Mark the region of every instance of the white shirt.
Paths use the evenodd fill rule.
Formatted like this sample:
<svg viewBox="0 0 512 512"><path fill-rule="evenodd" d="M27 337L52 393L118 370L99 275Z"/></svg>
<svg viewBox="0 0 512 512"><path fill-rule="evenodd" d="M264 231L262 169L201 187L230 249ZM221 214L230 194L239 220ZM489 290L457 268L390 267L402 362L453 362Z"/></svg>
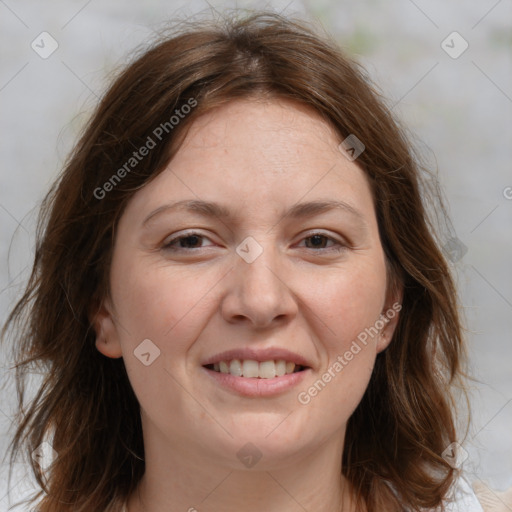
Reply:
<svg viewBox="0 0 512 512"><path fill-rule="evenodd" d="M446 505L446 512L484 512L482 507L471 487L464 478L461 477L457 482L455 488L455 501Z"/></svg>

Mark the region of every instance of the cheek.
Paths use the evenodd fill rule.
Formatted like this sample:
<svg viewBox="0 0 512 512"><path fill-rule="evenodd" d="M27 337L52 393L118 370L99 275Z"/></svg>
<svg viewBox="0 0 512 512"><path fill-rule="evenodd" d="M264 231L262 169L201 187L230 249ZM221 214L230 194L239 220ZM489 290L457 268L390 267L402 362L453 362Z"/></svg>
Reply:
<svg viewBox="0 0 512 512"><path fill-rule="evenodd" d="M344 351L357 336L367 328L375 324L384 306L386 290L385 264L378 259L372 257L372 261L361 261L356 265L348 265L339 269L320 281L310 283L307 293L307 298L308 305L320 319L324 322L328 335L324 342L330 351Z"/></svg>
<svg viewBox="0 0 512 512"><path fill-rule="evenodd" d="M177 347L182 339L186 337L183 332L192 322L186 320L192 315L196 321L191 324L196 326L200 325L202 316L209 303L207 295L209 290L214 284L214 280L204 275L200 280L181 269L162 266L149 268L142 266L133 265L125 271L126 279L114 275L112 279L117 285L113 288L114 300L119 319L128 332L133 341L140 339L150 338L162 348Z"/></svg>
<svg viewBox="0 0 512 512"><path fill-rule="evenodd" d="M301 403L311 405L334 428L340 418L348 419L359 403L368 385L375 361L378 332L375 325L379 319L385 301L386 281L384 260L373 259L365 261L360 260L360 264L341 268L327 280L321 280L323 286L311 284L308 294L308 303L315 316L319 318L317 335L320 340L319 349L324 355L319 377L312 388L306 389L301 397Z"/></svg>
<svg viewBox="0 0 512 512"><path fill-rule="evenodd" d="M166 421L163 410L180 410L184 397L175 381L169 375L176 373L176 365L181 372L183 368L181 363L211 315L212 303L208 292L219 278L206 272L202 274L202 279L181 269L162 265L150 265L119 259L116 269L111 276L113 300L116 306L116 328L121 345L125 364L131 384L144 410L155 418L161 416L161 421ZM149 364L145 365L141 355L149 352ZM170 390L162 396L162 389ZM184 380L179 375L178 381ZM143 340L150 340L150 344Z"/></svg>

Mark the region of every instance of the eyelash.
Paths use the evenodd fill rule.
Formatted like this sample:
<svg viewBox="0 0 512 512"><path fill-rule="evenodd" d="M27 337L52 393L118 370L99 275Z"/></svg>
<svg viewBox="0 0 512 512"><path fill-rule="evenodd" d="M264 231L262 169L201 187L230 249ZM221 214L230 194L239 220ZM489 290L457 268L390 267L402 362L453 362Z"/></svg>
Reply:
<svg viewBox="0 0 512 512"><path fill-rule="evenodd" d="M190 249L184 248L176 248L172 246L179 242L188 238L194 237L198 237L202 239L209 239L206 236L196 232L190 232L183 235L181 235L170 240L162 246L162 250L163 249L167 251L178 252L184 251L187 252L203 248L203 247L194 248ZM305 237L300 241L305 240L318 236L322 237L328 240L333 242L338 247L322 248L319 249L323 251L328 251L341 252L346 250L348 247L337 240L323 233L314 232ZM317 249L315 252L319 252ZM309 249L314 249L312 248L306 248Z"/></svg>

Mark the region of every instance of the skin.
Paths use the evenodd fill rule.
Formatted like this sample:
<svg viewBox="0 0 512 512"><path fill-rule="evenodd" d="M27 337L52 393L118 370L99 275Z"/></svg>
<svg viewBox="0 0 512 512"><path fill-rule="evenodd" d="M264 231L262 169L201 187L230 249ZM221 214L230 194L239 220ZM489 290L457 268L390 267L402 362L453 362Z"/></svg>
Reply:
<svg viewBox="0 0 512 512"><path fill-rule="evenodd" d="M373 325L401 297L386 297L386 269L371 192L364 171L337 149L341 140L329 124L308 108L286 100L235 100L206 114L194 122L180 150L161 174L133 196L119 222L111 269L111 300L105 300L94 322L99 352L111 358L123 357L131 383L141 405L146 465L143 481L128 502L128 512L220 511L275 512L355 510L353 496L346 480L340 476L346 424L366 390L377 354L388 346L397 322L398 314L305 406L296 399L299 392L308 389L366 328ZM245 347L283 347L303 355L313 368L302 384L277 396L264 398L243 397L216 384L205 372L200 362L222 351ZM211 201L230 209L232 218L206 217L182 210L168 210L155 216L143 227L144 220L160 206L185 199ZM294 219L283 215L294 204L318 200L345 201L360 213L361 218L339 209ZM234 250L249 235L263 247L263 254L249 264ZM160 356L146 367L133 352L147 338L160 349ZM247 469L235 455L249 441L263 455L256 465ZM192 231L202 237L174 243L174 250L162 248L174 236ZM326 237L310 238L316 232Z"/></svg>

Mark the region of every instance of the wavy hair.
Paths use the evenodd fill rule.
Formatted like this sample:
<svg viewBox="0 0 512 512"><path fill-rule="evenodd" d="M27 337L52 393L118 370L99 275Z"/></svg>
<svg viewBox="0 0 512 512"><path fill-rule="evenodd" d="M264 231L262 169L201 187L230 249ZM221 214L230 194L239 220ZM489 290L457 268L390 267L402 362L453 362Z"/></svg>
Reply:
<svg viewBox="0 0 512 512"><path fill-rule="evenodd" d="M442 507L458 474L440 455L456 439L456 390L464 390L465 348L454 281L440 246L422 189L422 168L406 135L363 70L327 36L305 22L266 11L184 23L170 36L163 37L139 54L117 76L97 106L56 182L43 201L38 225L35 259L26 289L7 319L2 338L12 338L19 409L11 450L11 464L21 452L27 456L41 490L36 496L39 512L119 511L140 480L145 468L139 404L130 385L123 360L103 357L95 347L95 333L90 320L102 299L109 296L109 271L117 222L131 197L164 169L174 155L192 122L200 115L234 99L251 97L286 98L310 107L335 128L341 140L354 133L366 146L357 161L370 180L380 235L388 267L388 291L403 288L402 311L390 346L378 356L366 394L348 421L342 468L354 489L362 510L376 511ZM198 103L174 129L163 130L160 142L120 180L112 181L115 173L165 122L192 99ZM29 455L47 438L58 455L45 473ZM42 371L42 380L33 397L27 398L27 381L35 369ZM443 205L439 192L432 199Z"/></svg>

